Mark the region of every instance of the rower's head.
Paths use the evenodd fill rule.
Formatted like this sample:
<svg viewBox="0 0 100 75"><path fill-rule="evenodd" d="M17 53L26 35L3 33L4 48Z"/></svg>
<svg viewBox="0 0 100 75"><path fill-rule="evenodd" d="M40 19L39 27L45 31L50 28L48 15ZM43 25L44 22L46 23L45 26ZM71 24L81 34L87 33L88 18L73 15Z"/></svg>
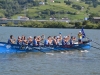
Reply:
<svg viewBox="0 0 100 75"><path fill-rule="evenodd" d="M50 41L51 37L51 36L49 36L48 38Z"/></svg>
<svg viewBox="0 0 100 75"><path fill-rule="evenodd" d="M72 39L75 37L71 36L71 40Z"/></svg>
<svg viewBox="0 0 100 75"><path fill-rule="evenodd" d="M79 33L82 33L80 30Z"/></svg>
<svg viewBox="0 0 100 75"><path fill-rule="evenodd" d="M30 36L29 35L29 39L32 39L34 37Z"/></svg>
<svg viewBox="0 0 100 75"><path fill-rule="evenodd" d="M21 38L23 40L25 40L26 38L23 34Z"/></svg>
<svg viewBox="0 0 100 75"><path fill-rule="evenodd" d="M54 36L54 39L56 39L56 36Z"/></svg>
<svg viewBox="0 0 100 75"><path fill-rule="evenodd" d="M61 37L58 36L55 38L59 39Z"/></svg>
<svg viewBox="0 0 100 75"><path fill-rule="evenodd" d="M34 40L35 39L38 37L34 36Z"/></svg>
<svg viewBox="0 0 100 75"><path fill-rule="evenodd" d="M21 39L20 35L19 37L18 35L18 39Z"/></svg>
<svg viewBox="0 0 100 75"><path fill-rule="evenodd" d="M10 39L14 38L13 37L13 35L10 35Z"/></svg>
<svg viewBox="0 0 100 75"><path fill-rule="evenodd" d="M38 40L42 38L40 37L39 35L37 38Z"/></svg>
<svg viewBox="0 0 100 75"><path fill-rule="evenodd" d="M63 39L65 39L69 36L64 36Z"/></svg>

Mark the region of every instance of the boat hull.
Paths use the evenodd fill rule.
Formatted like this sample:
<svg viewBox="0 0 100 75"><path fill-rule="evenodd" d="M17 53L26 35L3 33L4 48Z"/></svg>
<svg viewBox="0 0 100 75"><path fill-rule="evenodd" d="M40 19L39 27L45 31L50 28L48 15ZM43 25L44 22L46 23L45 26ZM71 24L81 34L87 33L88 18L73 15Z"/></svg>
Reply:
<svg viewBox="0 0 100 75"><path fill-rule="evenodd" d="M41 46L37 47L23 46L15 45L17 44L10 45L6 43L0 42L0 53L15 53L28 52L42 52L46 53L44 52L56 51L60 51L73 50L89 50L91 47L90 42L83 44L77 44L64 46L60 45L61 46L51 46L47 47Z"/></svg>

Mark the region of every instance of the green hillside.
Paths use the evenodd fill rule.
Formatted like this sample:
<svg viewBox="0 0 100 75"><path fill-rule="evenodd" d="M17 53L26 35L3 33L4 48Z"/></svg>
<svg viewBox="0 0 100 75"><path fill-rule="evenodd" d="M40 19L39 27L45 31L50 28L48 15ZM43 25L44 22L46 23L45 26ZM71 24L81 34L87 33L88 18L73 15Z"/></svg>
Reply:
<svg viewBox="0 0 100 75"><path fill-rule="evenodd" d="M25 15L31 19L48 19L52 17L58 19L62 19L64 17L68 18L72 20L83 20L85 16L86 17L87 17L93 13L98 15L99 17L100 15L100 5L98 0L98 4L97 6L93 6L93 2L89 4L88 2L87 4L85 0L82 0L78 1L74 0L54 0L54 3L49 0L46 1L47 0L38 0L37 2L39 3L41 1L45 1L45 4L46 5L41 5L37 4L36 6L36 2L32 0L22 0L22 2L20 2L20 0L15 0L15 1L19 1L18 3L16 2L15 3L16 6L12 5L15 6L11 9L13 10L7 11L7 9L1 9L4 7L1 7L0 12L0 17L9 17L15 19L17 19L18 16L25 16ZM14 0L9 0L11 4L12 3L13 4L14 2ZM0 0L1 3L4 0ZM71 2L69 5L69 3L65 3L67 2ZM15 9L15 10L13 9L14 7ZM64 3L64 1L66 2ZM25 9L27 10L24 10Z"/></svg>

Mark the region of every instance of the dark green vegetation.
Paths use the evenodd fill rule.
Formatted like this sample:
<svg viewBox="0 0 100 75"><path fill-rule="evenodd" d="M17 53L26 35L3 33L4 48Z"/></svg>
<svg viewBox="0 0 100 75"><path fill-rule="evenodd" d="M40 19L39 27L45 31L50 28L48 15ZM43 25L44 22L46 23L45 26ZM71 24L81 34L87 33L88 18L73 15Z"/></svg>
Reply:
<svg viewBox="0 0 100 75"><path fill-rule="evenodd" d="M21 22L16 25L14 23L10 22L5 26L12 26L23 27L27 27L40 28L82 28L83 27L87 29L93 29L91 28L96 29L100 29L100 23L93 23L90 21L76 22L70 22L68 23L64 22L50 21L41 22L35 21L28 21L24 22Z"/></svg>

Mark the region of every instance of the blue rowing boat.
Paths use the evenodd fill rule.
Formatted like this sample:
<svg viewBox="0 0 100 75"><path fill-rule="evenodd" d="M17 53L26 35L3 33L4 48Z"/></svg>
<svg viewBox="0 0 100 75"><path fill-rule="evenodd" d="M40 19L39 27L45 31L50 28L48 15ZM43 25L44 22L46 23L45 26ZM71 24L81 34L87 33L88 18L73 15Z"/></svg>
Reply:
<svg viewBox="0 0 100 75"><path fill-rule="evenodd" d="M90 40L86 41L85 41L81 44L77 44L62 46L63 45L53 46L54 45L49 46L45 46L43 45L36 47L26 45L22 46L24 45L11 44L8 44L4 42L0 42L0 53L15 53L28 52L44 52L57 51L61 51L74 50L89 50L91 47L90 41L91 42Z"/></svg>

